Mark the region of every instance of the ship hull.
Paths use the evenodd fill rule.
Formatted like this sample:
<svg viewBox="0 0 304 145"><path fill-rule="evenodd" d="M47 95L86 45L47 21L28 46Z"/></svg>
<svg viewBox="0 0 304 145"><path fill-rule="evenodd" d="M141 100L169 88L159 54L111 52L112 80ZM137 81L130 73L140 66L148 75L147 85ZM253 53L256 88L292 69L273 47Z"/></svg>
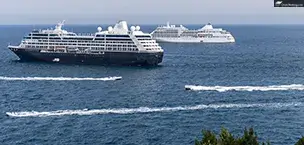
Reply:
<svg viewBox="0 0 304 145"><path fill-rule="evenodd" d="M47 52L41 52L40 50L30 49L12 48L8 48L17 55L20 59L20 61L32 61L51 62L55 63L76 64L81 64L104 65L134 65L149 66L153 66L157 65L162 62L163 56L163 52L148 53L128 52L107 52L94 54L80 53L69 53Z"/></svg>

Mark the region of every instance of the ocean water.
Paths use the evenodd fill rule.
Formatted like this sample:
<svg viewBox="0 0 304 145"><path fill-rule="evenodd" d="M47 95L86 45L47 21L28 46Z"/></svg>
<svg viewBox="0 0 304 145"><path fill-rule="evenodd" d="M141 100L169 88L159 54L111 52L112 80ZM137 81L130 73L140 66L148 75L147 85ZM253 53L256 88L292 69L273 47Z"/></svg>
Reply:
<svg viewBox="0 0 304 145"><path fill-rule="evenodd" d="M165 52L163 62L157 67L135 67L72 65L38 63L21 63L16 56L7 49L8 44L18 44L23 36L34 28L50 28L51 26L0 26L0 123L0 143L9 145L18 144L89 144L154 145L168 144L181 145L194 144L194 140L201 137L201 129L208 129L217 132L224 126L235 134L240 135L245 127L252 127L256 130L261 141L269 140L273 145L293 145L304 133L304 27L300 25L228 25L216 26L229 30L235 37L237 43L227 44L184 44L160 43ZM98 25L80 26L68 25L64 28L78 32L95 32ZM157 26L148 25L142 26L142 30L150 32ZM189 28L199 28L199 25L190 25ZM185 85L191 85L189 90L185 90ZM115 77L122 77L118 81Z"/></svg>

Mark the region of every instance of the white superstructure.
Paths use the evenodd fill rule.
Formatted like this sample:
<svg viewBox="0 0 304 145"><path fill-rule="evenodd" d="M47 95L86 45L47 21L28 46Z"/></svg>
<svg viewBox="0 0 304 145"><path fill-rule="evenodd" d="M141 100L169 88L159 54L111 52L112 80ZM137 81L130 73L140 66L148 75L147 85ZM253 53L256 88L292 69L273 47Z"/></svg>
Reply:
<svg viewBox="0 0 304 145"><path fill-rule="evenodd" d="M55 28L56 29L34 30L22 39L20 45L14 47L23 48L40 49L47 52L60 51L66 51L74 49L76 51L80 53L85 53L87 52L92 53L113 52L163 52L162 48L152 39L150 33L145 33L140 30L140 26L131 26L129 31L126 21L120 21L116 23L114 27L110 26L105 31L100 27L97 28L98 32L94 33L77 34L73 32L69 32L62 29L63 24L64 26L64 21L57 24Z"/></svg>
<svg viewBox="0 0 304 145"><path fill-rule="evenodd" d="M139 26L131 26L129 31L129 29L126 21L120 21L116 23L114 27L110 26L105 31L100 27L97 28L97 32L86 34L78 34L61 29L64 23L58 23L54 29L35 30L31 32L24 37L19 45L9 45L8 48L16 54L21 60L32 61L43 61L52 62L73 63L102 64L142 65L156 65L162 62L163 54L163 50L155 40L153 40L151 34L142 32Z"/></svg>
<svg viewBox="0 0 304 145"><path fill-rule="evenodd" d="M195 30L191 30L181 25L180 26L170 25L168 22L166 26L161 26L156 28L151 34L153 38L154 39L159 42L163 42L186 43L228 43L235 42L235 40L231 33L221 28L213 28L213 26L209 23L203 27L199 29Z"/></svg>

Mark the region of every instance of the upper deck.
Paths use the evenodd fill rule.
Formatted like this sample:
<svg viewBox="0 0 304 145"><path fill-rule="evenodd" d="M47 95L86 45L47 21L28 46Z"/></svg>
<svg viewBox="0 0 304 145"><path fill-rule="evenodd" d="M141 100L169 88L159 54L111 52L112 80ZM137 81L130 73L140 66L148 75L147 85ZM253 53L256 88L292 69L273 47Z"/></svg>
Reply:
<svg viewBox="0 0 304 145"><path fill-rule="evenodd" d="M125 21L121 21L117 23L114 27L110 26L109 26L107 30L104 30L100 27L97 28L98 32L92 33L81 33L75 34L77 33L67 31L62 29L63 24L64 26L64 21L62 22L57 24L55 28L55 29L36 30L32 30L28 35L23 38L26 39L35 39L46 38L50 37L50 38L54 37L69 38L76 38L74 39L81 38L85 38L104 37L118 37L123 38L130 37L130 35L134 35L136 37L140 37L151 38L151 36L149 33L145 33L140 30L140 26L131 26L129 30Z"/></svg>
<svg viewBox="0 0 304 145"><path fill-rule="evenodd" d="M54 29L39 30L35 30L31 31L28 35L24 36L21 43L18 47L26 49L38 49L42 50L65 49L74 48L82 52L87 51L94 51L98 52L111 51L126 51L124 52L133 51L143 52L142 51L148 52L159 51L163 51L157 42L153 39L149 33L145 33L141 31L139 26L131 26L129 31L126 21L120 21L113 26L115 27L109 26L107 30L104 30L100 27L97 28L97 32L93 33L87 33L75 34L77 33L67 31L62 29L63 23L58 23Z"/></svg>

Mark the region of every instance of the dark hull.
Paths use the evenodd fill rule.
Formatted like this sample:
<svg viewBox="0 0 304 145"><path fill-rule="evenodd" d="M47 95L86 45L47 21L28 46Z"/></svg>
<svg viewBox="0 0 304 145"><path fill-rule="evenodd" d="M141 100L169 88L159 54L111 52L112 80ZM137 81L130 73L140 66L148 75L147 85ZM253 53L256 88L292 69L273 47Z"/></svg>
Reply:
<svg viewBox="0 0 304 145"><path fill-rule="evenodd" d="M54 52L50 53L40 52L40 50L26 49L14 48L10 48L10 50L14 52L20 59L22 61L33 61L52 62L56 63L77 64L81 64L104 65L136 65L149 66L153 66L157 65L162 62L163 54L163 52L152 53L148 53L126 52L106 52L103 54L90 54L68 53L60 53Z"/></svg>

